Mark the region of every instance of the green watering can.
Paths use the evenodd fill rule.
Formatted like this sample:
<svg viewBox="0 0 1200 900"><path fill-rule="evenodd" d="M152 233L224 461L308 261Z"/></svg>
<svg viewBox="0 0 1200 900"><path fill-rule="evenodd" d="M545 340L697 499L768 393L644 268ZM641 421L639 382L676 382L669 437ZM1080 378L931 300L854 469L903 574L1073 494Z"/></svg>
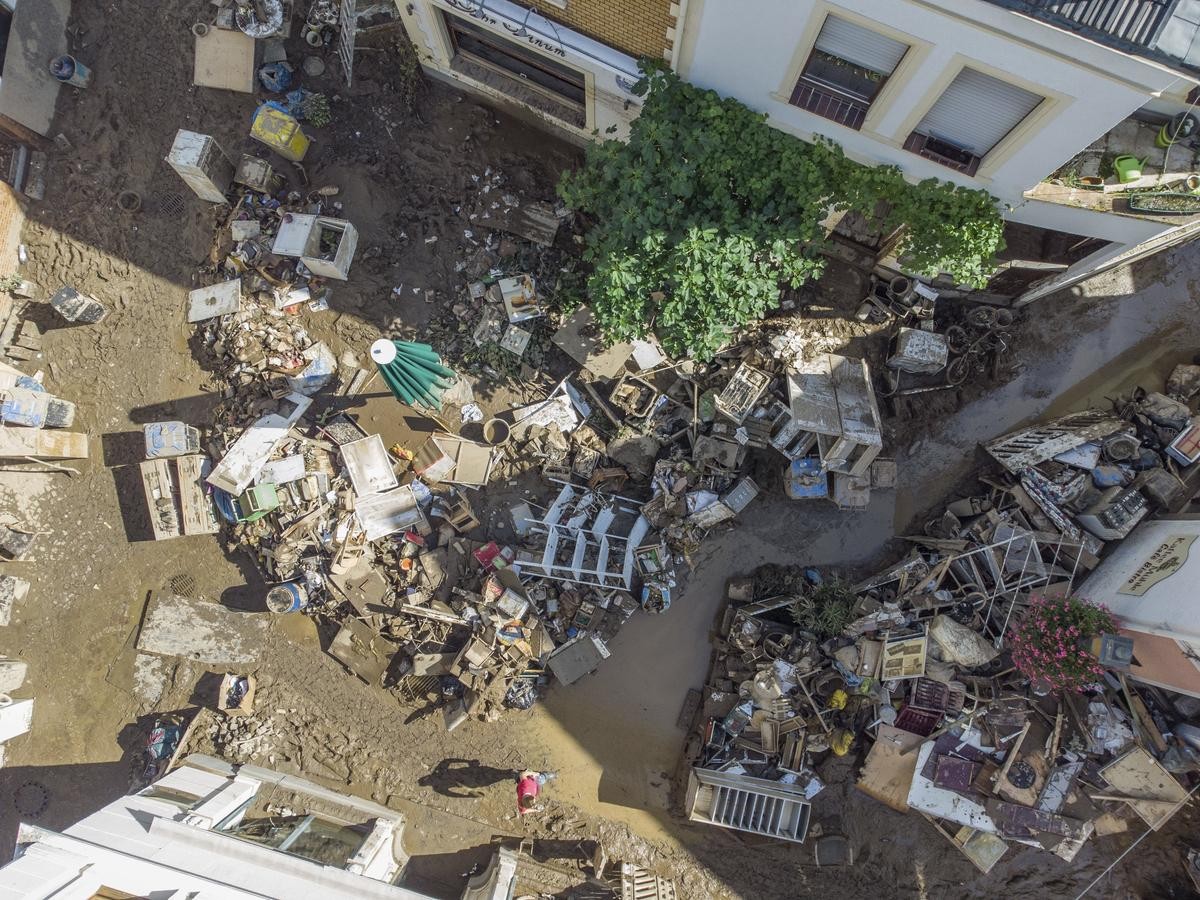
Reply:
<svg viewBox="0 0 1200 900"><path fill-rule="evenodd" d="M1143 161L1131 155L1124 155L1114 158L1113 165L1119 182L1123 184L1135 181L1142 177Z"/></svg>

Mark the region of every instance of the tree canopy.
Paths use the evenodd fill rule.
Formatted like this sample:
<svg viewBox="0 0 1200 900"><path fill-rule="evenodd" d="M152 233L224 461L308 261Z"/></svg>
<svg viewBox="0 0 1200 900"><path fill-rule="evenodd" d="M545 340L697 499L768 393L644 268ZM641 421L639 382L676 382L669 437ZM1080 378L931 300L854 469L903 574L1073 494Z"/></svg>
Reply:
<svg viewBox="0 0 1200 900"><path fill-rule="evenodd" d="M884 230L907 225L899 250L909 270L919 274L947 273L959 283L982 286L1002 241L1002 223L994 197L932 178L912 185L895 166L867 167L852 161L831 141L806 142L767 125L766 118L738 101L687 83L660 64L648 63L635 90L646 98L627 141L608 140L588 146L584 167L564 175L558 189L563 200L592 219L584 257L593 265L587 288L596 320L609 340L629 340L655 330L669 352L708 358L726 341L729 330L761 318L777 300L781 284L797 287L820 273L824 263L819 251L826 238L822 223L832 211L853 210L872 215L881 199L888 209Z"/></svg>

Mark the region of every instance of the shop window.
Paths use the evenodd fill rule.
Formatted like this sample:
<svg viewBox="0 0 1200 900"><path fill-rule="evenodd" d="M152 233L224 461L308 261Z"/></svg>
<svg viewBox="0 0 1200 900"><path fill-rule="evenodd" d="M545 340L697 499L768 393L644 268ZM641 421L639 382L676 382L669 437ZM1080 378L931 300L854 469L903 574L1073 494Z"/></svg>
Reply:
<svg viewBox="0 0 1200 900"><path fill-rule="evenodd" d="M582 73L539 53L531 47L527 47L449 14L442 13L453 46L455 63L466 62L498 75L510 83L496 85L516 99L578 124L585 107L586 83ZM537 95L568 111L561 112L533 101Z"/></svg>

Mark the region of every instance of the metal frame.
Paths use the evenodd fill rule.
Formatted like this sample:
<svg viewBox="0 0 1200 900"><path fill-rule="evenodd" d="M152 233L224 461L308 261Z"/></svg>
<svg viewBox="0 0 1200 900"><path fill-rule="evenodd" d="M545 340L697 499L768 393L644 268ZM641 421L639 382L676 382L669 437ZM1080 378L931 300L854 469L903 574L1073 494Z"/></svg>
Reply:
<svg viewBox="0 0 1200 900"><path fill-rule="evenodd" d="M608 589L630 589L634 572L636 551L649 531L649 523L638 511L641 504L619 495L605 494L559 480L562 488L543 519L530 521L530 534L546 535L539 555L522 554L516 562L522 572L561 581L586 584ZM621 514L637 516L627 534L615 533L611 530ZM560 561L562 552L570 552L570 562Z"/></svg>

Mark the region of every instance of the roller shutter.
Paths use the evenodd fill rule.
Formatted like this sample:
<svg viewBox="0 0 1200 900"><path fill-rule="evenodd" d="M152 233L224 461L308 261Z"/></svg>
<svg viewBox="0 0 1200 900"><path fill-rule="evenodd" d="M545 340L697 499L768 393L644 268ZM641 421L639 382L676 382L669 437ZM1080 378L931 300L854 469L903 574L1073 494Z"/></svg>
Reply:
<svg viewBox="0 0 1200 900"><path fill-rule="evenodd" d="M915 129L918 133L943 140L968 150L982 158L1042 102L1041 96L970 68L964 68L956 77Z"/></svg>
<svg viewBox="0 0 1200 900"><path fill-rule="evenodd" d="M833 15L827 15L814 47L823 52L883 75L891 75L908 49L908 45Z"/></svg>

